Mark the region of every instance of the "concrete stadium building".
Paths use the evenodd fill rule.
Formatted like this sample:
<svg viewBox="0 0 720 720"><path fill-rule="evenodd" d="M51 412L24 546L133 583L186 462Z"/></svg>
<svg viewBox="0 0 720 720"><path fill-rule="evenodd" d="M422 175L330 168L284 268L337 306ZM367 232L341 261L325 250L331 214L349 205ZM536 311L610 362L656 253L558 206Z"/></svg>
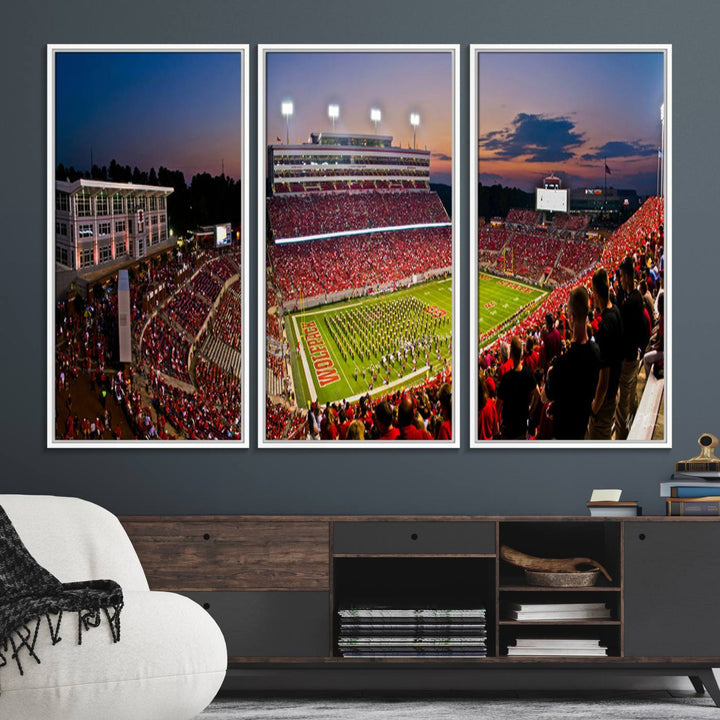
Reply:
<svg viewBox="0 0 720 720"><path fill-rule="evenodd" d="M55 203L55 254L56 268L82 273L91 272L123 260L140 259L157 250L174 242L169 236L167 217L167 198L174 190L170 187L154 186L93 180L81 178L72 182L57 180Z"/></svg>

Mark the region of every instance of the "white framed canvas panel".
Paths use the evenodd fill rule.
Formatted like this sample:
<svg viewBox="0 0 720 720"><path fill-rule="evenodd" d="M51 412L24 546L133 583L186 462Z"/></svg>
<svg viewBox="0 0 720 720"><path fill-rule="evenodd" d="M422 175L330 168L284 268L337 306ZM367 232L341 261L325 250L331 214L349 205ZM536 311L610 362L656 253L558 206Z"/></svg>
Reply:
<svg viewBox="0 0 720 720"><path fill-rule="evenodd" d="M470 448L671 448L672 160L671 45L482 45L470 47L471 129L470 156Z"/></svg>
<svg viewBox="0 0 720 720"><path fill-rule="evenodd" d="M261 448L409 448L459 448L459 394L458 220L459 45L260 45L258 52L258 368L258 439Z"/></svg>
<svg viewBox="0 0 720 720"><path fill-rule="evenodd" d="M247 45L84 45L49 45L47 49L47 257L48 447L248 448L247 394L249 386L248 337L249 94Z"/></svg>

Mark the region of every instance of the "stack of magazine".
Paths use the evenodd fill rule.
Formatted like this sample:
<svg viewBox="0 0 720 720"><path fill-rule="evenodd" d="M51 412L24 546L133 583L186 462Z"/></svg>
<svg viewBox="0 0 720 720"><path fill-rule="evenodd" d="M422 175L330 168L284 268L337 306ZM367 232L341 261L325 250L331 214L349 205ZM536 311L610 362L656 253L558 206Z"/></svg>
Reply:
<svg viewBox="0 0 720 720"><path fill-rule="evenodd" d="M576 657L589 657L606 656L608 652L606 647L602 645L600 639L594 638L572 638L517 638L513 644L508 645L507 650L508 656L553 656Z"/></svg>
<svg viewBox="0 0 720 720"><path fill-rule="evenodd" d="M342 608L338 611L340 631L338 641L338 648L342 657L365 657L369 658L392 657L487 657L485 608L456 609L418 608L420 609L375 607Z"/></svg>

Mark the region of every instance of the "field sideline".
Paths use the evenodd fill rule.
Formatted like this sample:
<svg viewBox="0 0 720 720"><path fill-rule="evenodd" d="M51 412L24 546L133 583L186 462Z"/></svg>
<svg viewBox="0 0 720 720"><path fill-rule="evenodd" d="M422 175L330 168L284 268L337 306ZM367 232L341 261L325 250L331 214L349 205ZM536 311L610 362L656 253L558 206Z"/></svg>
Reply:
<svg viewBox="0 0 720 720"><path fill-rule="evenodd" d="M479 271L478 280L478 331L479 335L490 332L496 328L528 303L536 303L548 295L548 291L508 278L502 278Z"/></svg>
<svg viewBox="0 0 720 720"><path fill-rule="evenodd" d="M425 379L425 351L417 352L417 368L413 373L413 361L411 356L404 360L406 367L403 373L399 359L390 365L390 386L383 384L388 369L379 366L382 350L366 352L361 360L358 356L343 358L343 352L330 330L326 321L336 323L351 312L355 315L378 316L389 310L390 304L405 300L415 308L423 307L419 317L433 328L432 334L441 338L452 337L452 278L431 281L383 295L358 298L286 315L285 328L290 349L293 378L298 406L307 407L308 401L315 397L322 403L351 398L368 392L371 379L370 367L374 365L378 372L371 394L419 384ZM438 373L445 359L452 364L452 345L449 339L440 342L440 360L434 347L429 352L433 373ZM375 343L380 346L382 332L378 331L357 334L368 347ZM355 367L358 371L358 377L355 381Z"/></svg>

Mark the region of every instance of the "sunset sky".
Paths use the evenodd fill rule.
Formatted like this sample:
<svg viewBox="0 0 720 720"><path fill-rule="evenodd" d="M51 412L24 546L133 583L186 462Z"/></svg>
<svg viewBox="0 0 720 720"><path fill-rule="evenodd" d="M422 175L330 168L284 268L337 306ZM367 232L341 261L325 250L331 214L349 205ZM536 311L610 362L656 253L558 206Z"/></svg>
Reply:
<svg viewBox="0 0 720 720"><path fill-rule="evenodd" d="M478 57L478 95L479 179L485 185L500 183L531 191L553 170L569 188L603 186L605 157L610 173L607 178L608 186L637 190L640 195L654 194L661 134L660 108L664 100L664 73L663 54L659 52L479 52Z"/></svg>
<svg viewBox="0 0 720 720"><path fill-rule="evenodd" d="M377 129L378 134L393 135L393 145L407 146L413 142L413 129L409 122L410 112L420 113L420 125L417 129L416 147L431 150L431 181L451 184L453 70L452 54L447 52L278 52L269 51L266 56L266 116L268 144L276 144L279 137L284 144L286 137L286 122L280 111L283 100L293 100L294 112L289 124L290 143L306 142L313 131L332 131L332 122L328 115L328 104L339 104L340 115L335 125L336 132L375 134L375 128L370 118L370 108L379 108L383 115Z"/></svg>
<svg viewBox="0 0 720 720"><path fill-rule="evenodd" d="M218 52L60 52L56 52L56 162L82 170L89 170L91 150L94 164L107 166L113 158L119 163L145 171L162 166L183 171L187 184L195 173L206 172L219 176L224 158L225 174L237 180L241 175L242 121L242 58L240 53Z"/></svg>

